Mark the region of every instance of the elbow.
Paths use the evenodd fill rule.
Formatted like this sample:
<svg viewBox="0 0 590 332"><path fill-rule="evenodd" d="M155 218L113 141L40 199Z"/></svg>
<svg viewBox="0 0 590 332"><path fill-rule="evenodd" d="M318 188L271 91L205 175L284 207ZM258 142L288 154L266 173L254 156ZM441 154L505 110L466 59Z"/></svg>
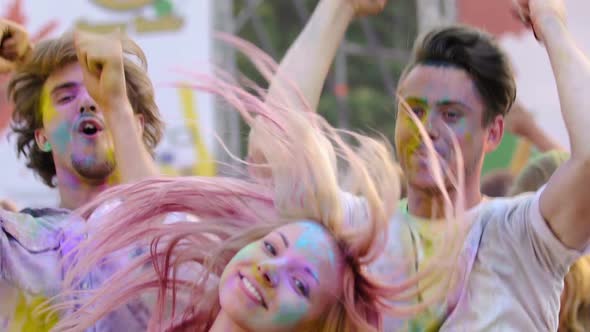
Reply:
<svg viewBox="0 0 590 332"><path fill-rule="evenodd" d="M567 162L570 164L570 171L572 171L581 182L579 183L590 183L590 153L582 157L572 155L571 159Z"/></svg>

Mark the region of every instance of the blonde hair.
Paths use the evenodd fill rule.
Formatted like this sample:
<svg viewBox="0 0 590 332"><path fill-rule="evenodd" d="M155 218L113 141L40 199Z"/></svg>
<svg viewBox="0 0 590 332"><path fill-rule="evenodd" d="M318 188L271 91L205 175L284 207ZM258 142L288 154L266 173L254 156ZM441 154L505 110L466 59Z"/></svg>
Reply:
<svg viewBox="0 0 590 332"><path fill-rule="evenodd" d="M561 306L559 316L559 332L582 332L590 330L590 257L586 256L579 259L571 268L565 278L564 289L561 299Z"/></svg>
<svg viewBox="0 0 590 332"><path fill-rule="evenodd" d="M48 186L55 187L54 180L56 172L52 154L41 150L35 142L35 131L43 127L43 121L41 111L43 87L47 79L51 74L67 65L78 61L72 32L67 32L58 38L45 40L36 45L29 59L22 65L17 68L8 86L8 93L14 105L11 127L17 137L17 148L19 155L24 155L27 159L27 166L36 172ZM125 55L124 68L128 98L135 113L143 115L144 123L143 140L149 151L153 150L159 142L162 136L163 126L154 97L154 90L151 82L147 74L147 60L141 48L129 38L122 36L123 51Z"/></svg>

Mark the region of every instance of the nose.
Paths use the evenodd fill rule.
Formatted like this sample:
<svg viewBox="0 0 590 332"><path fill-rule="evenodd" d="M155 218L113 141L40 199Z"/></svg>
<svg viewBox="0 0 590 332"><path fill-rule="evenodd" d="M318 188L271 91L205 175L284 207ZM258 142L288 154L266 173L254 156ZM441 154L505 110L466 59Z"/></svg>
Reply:
<svg viewBox="0 0 590 332"><path fill-rule="evenodd" d="M85 94L81 99L79 111L82 114L86 112L92 112L96 113L98 109L97 108L95 101L89 96L87 92L80 92Z"/></svg>
<svg viewBox="0 0 590 332"><path fill-rule="evenodd" d="M265 285L265 286L274 288L274 287L278 286L279 282L279 274L277 270L277 265L273 262L268 261L259 264L257 269L260 277Z"/></svg>
<svg viewBox="0 0 590 332"><path fill-rule="evenodd" d="M96 106L93 104L89 104L87 105L82 105L80 108L80 113L89 112L96 112L97 110Z"/></svg>
<svg viewBox="0 0 590 332"><path fill-rule="evenodd" d="M440 129L438 123L438 121L434 115L429 115L431 116L428 116L424 124L425 125L425 129L430 139L434 141L439 138L440 133Z"/></svg>

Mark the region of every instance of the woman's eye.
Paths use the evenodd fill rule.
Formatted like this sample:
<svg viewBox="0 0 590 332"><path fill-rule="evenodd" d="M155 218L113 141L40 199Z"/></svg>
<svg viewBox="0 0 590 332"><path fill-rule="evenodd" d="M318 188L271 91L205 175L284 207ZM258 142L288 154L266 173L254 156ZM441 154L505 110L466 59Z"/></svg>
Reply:
<svg viewBox="0 0 590 332"><path fill-rule="evenodd" d="M264 244L264 246L267 252L272 256L276 256L277 254L275 247L270 243L265 241Z"/></svg>
<svg viewBox="0 0 590 332"><path fill-rule="evenodd" d="M306 284L298 279L295 278L294 281L295 287L298 293L303 296L305 297L309 297L309 289Z"/></svg>

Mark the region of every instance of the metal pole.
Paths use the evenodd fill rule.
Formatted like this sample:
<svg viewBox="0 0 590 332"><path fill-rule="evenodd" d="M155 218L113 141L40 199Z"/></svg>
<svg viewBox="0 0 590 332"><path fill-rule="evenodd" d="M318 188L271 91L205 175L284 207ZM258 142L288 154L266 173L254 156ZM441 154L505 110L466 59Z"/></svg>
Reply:
<svg viewBox="0 0 590 332"><path fill-rule="evenodd" d="M242 157L240 127L240 118L237 112L230 109L217 98L215 101L215 112L216 131L230 152L236 156ZM210 0L213 7L213 11L214 31L221 31L233 34L234 31L233 0ZM213 50L213 59L216 59L215 64L231 74L236 74L236 59L235 50L221 42L215 40ZM221 175L232 175L236 174L234 167L239 166L218 143L215 150L216 152L216 160L223 164L218 165L218 173ZM228 168L225 164L230 164Z"/></svg>

